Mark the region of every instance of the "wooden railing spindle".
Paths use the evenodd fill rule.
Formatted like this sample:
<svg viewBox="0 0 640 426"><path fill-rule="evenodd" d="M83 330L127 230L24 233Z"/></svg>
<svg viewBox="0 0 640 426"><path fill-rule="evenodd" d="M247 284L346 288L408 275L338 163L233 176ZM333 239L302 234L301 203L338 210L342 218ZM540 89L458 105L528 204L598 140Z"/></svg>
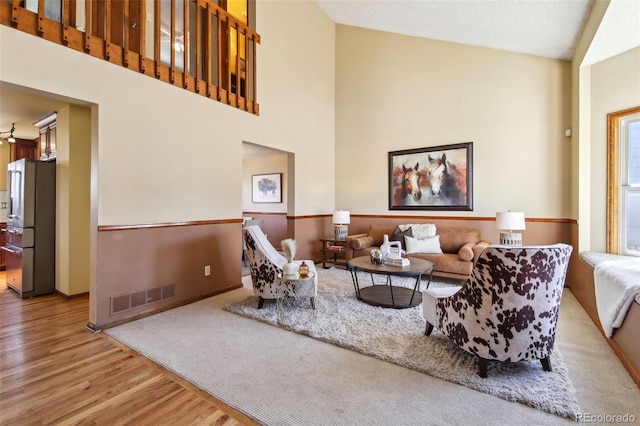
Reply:
<svg viewBox="0 0 640 426"><path fill-rule="evenodd" d="M155 59L154 57L155 65L155 75L158 80L161 76L161 9L160 5L156 4L154 15L154 45Z"/></svg>
<svg viewBox="0 0 640 426"><path fill-rule="evenodd" d="M217 39L218 45L218 53L217 60L218 70L218 101L222 101L222 90L221 88L223 80L223 62L224 60L219 52L222 52L224 47L223 44L224 37L223 36L223 18L219 12L217 15L218 21L217 19L218 25L217 24L218 35Z"/></svg>
<svg viewBox="0 0 640 426"><path fill-rule="evenodd" d="M123 0L123 23L122 27L123 33L122 58L123 66L129 68L129 62L128 53L130 49L129 36L130 21L129 16L129 0Z"/></svg>
<svg viewBox="0 0 640 426"><path fill-rule="evenodd" d="M195 81L195 92L200 94L200 84L202 80L201 58L202 52L202 45L203 45L201 33L202 29L202 9L199 2L196 2L195 9L196 13L195 14L195 71L194 75Z"/></svg>
<svg viewBox="0 0 640 426"><path fill-rule="evenodd" d="M140 55L139 68L140 72L145 73L146 69L146 6L146 2L140 2L140 13L137 24L139 35L138 34L139 43L138 50Z"/></svg>
<svg viewBox="0 0 640 426"><path fill-rule="evenodd" d="M183 61L183 88L188 89L189 64L188 62L189 54L188 56L189 50L189 0L183 0Z"/></svg>
<svg viewBox="0 0 640 426"><path fill-rule="evenodd" d="M105 6L105 10L106 26L105 30L104 49L105 47L104 56L108 62L110 60L111 52L110 53L111 45L111 21L112 23L111 14L111 8L112 2L106 2Z"/></svg>
<svg viewBox="0 0 640 426"><path fill-rule="evenodd" d="M20 8L20 4L21 0L13 0L12 2L11 15L11 22L14 27L17 27L19 22L19 18L18 16Z"/></svg>
<svg viewBox="0 0 640 426"><path fill-rule="evenodd" d="M38 35L43 36L44 32L44 19L45 9L44 0L38 0L38 10L37 14L38 20Z"/></svg>
<svg viewBox="0 0 640 426"><path fill-rule="evenodd" d="M62 5L63 9L63 13L62 18L63 19L62 26L62 43L67 45L69 41L68 37L70 18L70 0L64 0Z"/></svg>

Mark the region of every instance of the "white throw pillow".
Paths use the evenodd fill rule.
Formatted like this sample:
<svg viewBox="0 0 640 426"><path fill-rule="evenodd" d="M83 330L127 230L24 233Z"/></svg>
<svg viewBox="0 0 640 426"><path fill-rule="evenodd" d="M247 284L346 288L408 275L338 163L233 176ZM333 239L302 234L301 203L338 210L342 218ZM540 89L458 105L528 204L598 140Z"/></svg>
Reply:
<svg viewBox="0 0 640 426"><path fill-rule="evenodd" d="M407 236L405 236L405 240L406 250L407 254L418 253L428 253L439 254L443 253L440 244L439 235L423 239L419 239Z"/></svg>
<svg viewBox="0 0 640 426"><path fill-rule="evenodd" d="M399 225L399 227L402 232L406 231L406 229L411 228L413 238L420 239L424 239L436 236L436 232L437 232L435 224L407 224L403 225Z"/></svg>

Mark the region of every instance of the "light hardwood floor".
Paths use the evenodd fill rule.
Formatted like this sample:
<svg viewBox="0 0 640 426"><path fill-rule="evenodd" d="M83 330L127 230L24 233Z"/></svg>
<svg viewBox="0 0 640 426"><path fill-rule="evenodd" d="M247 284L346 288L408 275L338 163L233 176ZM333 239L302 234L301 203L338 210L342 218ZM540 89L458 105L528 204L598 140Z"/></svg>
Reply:
<svg viewBox="0 0 640 426"><path fill-rule="evenodd" d="M4 272L0 273L0 425L50 424L63 425L85 424L108 425L218 425L223 426L259 424L106 335L101 333L93 334L83 329L88 319L88 296L66 300L56 294L21 300L14 290L6 288Z"/></svg>

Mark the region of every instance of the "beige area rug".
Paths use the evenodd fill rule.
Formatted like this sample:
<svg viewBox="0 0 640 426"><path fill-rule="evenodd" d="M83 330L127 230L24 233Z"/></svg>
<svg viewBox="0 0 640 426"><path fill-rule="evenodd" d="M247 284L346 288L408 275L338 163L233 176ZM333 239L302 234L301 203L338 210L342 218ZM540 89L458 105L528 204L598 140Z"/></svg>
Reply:
<svg viewBox="0 0 640 426"><path fill-rule="evenodd" d="M518 402L555 415L575 419L580 410L574 388L569 378L566 365L556 347L551 359L553 372L543 372L540 362L527 361L512 363L489 362L487 380L478 377L476 358L452 344L450 340L437 330L430 336L424 336L425 323L421 305L414 308L397 310L371 306L356 300L350 274L344 270L334 268L327 270L319 269L318 297L315 310L309 308L307 300L296 301L278 310L276 302L267 302L262 309L257 310L257 297L252 296L223 308L228 311L270 324L388 362L510 401ZM394 277L394 284L412 287L415 281ZM441 286L446 284L435 282L430 285Z"/></svg>

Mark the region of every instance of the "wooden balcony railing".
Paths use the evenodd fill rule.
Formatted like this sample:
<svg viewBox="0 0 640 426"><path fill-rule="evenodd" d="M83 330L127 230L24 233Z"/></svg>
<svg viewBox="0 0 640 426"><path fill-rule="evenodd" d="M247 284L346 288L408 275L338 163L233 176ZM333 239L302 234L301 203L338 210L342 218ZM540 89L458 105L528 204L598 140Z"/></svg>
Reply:
<svg viewBox="0 0 640 426"><path fill-rule="evenodd" d="M130 69L251 113L258 116L257 90L256 49L261 37L252 29L229 14L210 0L179 0L146 2L141 0L0 0L0 23ZM147 4L153 4L154 11L146 11Z"/></svg>

